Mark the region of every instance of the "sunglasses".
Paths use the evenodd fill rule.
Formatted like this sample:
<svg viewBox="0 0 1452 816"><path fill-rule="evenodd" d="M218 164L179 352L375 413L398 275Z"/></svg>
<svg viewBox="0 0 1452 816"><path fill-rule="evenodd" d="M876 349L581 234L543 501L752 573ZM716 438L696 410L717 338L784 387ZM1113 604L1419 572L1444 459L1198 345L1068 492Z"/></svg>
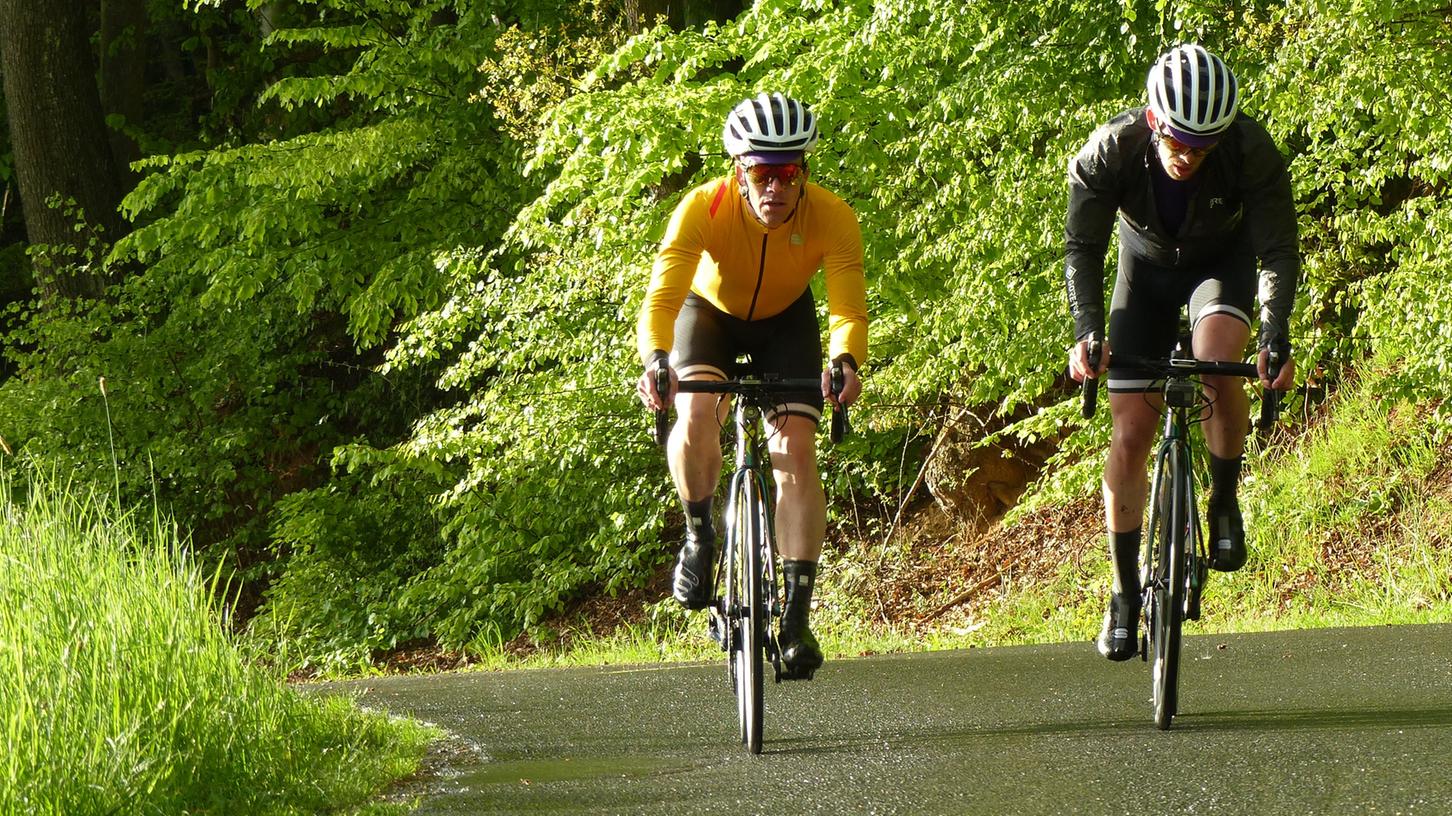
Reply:
<svg viewBox="0 0 1452 816"><path fill-rule="evenodd" d="M1165 129L1161 128L1156 131L1157 140L1162 145L1173 155L1186 155L1196 158L1203 158L1215 148L1215 144L1205 147L1192 147L1175 138Z"/></svg>
<svg viewBox="0 0 1452 816"><path fill-rule="evenodd" d="M756 164L742 168L747 178L757 187L766 187L773 179L788 187L794 187L799 185L805 177L804 168L796 164Z"/></svg>

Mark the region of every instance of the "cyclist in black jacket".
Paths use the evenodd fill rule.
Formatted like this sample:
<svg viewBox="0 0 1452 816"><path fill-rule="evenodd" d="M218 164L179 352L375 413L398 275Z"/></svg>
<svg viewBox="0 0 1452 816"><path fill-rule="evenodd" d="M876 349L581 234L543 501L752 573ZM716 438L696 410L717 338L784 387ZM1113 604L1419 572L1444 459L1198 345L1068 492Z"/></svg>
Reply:
<svg viewBox="0 0 1452 816"><path fill-rule="evenodd" d="M1260 323L1258 365L1264 386L1287 390L1294 379L1287 328L1300 271L1296 216L1285 162L1265 128L1239 110L1236 77L1221 60L1198 45L1180 45L1165 53L1152 67L1147 83L1148 105L1123 112L1098 128L1068 165L1069 200L1065 232L1068 297L1077 339L1069 354L1070 373L1076 381L1108 372L1113 432L1102 484L1114 582L1097 650L1112 661L1135 655L1140 594L1137 562L1147 485L1146 463L1159 417L1154 383L1146 373L1108 364L1110 344L1120 355L1166 358L1177 340L1179 308L1188 304L1196 358L1242 360L1250 335L1259 268ZM1204 428L1211 461L1210 524L1211 566L1224 572L1238 569L1246 559L1244 531L1236 494L1248 421L1248 398L1235 378L1205 377L1205 387L1217 400ZM1116 215L1120 245L1118 270L1105 335L1104 266ZM1091 340L1105 340L1098 368L1089 366L1088 346ZM1279 371L1267 371L1268 350L1275 349L1285 363Z"/></svg>

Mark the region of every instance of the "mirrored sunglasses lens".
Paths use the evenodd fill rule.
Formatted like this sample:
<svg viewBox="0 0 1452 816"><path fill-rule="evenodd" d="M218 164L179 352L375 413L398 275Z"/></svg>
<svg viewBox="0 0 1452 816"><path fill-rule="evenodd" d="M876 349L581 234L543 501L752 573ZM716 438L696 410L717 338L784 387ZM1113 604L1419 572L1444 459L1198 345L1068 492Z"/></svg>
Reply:
<svg viewBox="0 0 1452 816"><path fill-rule="evenodd" d="M782 165L762 165L751 166L747 172L754 184L763 186L774 180L778 180L788 185L796 185L800 178L800 167L794 164Z"/></svg>
<svg viewBox="0 0 1452 816"><path fill-rule="evenodd" d="M1192 147L1175 138L1166 131L1161 130L1158 134L1161 141L1171 153L1178 155L1189 155L1202 158L1210 152L1214 145L1197 148Z"/></svg>

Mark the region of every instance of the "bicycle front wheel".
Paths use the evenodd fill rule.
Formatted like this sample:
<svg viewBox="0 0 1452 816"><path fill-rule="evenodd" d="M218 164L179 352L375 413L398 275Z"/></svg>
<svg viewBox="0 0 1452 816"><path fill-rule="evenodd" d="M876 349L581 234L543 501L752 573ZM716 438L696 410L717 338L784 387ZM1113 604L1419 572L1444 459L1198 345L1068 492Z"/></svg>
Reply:
<svg viewBox="0 0 1452 816"><path fill-rule="evenodd" d="M728 583L737 588L731 611L732 627L736 635L730 655L737 702L740 737L747 750L754 754L761 753L764 708L763 693L763 661L767 616L761 559L762 545L767 532L763 525L765 497L759 474L743 471L734 479L728 540Z"/></svg>
<svg viewBox="0 0 1452 816"><path fill-rule="evenodd" d="M1186 577L1184 573L1187 526L1191 510L1189 506L1190 482L1189 462L1183 448L1172 444L1158 454L1152 501L1152 515L1149 544L1152 555L1149 570L1150 587L1148 633L1153 656L1152 699L1156 726L1162 730L1169 728L1176 713L1183 616L1185 601Z"/></svg>

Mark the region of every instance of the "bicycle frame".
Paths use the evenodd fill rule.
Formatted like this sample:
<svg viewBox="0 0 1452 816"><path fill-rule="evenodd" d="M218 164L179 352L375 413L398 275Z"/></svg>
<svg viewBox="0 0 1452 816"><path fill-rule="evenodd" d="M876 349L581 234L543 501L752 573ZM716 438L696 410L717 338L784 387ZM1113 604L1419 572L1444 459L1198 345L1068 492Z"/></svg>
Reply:
<svg viewBox="0 0 1452 816"><path fill-rule="evenodd" d="M1198 599L1206 574L1204 566L1208 557L1201 532L1193 469L1189 411L1201 405L1201 386L1188 375L1167 377L1161 392L1165 400L1162 435L1154 460L1154 475L1149 496L1149 519L1141 562L1142 610L1144 621L1143 658L1154 657L1152 696L1156 726L1167 729L1177 710L1179 655L1183 620L1198 618ZM1192 598L1195 611L1191 616Z"/></svg>
<svg viewBox="0 0 1452 816"><path fill-rule="evenodd" d="M728 676L736 696L741 741L754 755L762 751L764 662L771 661L775 683L783 680L783 668L774 620L779 620L784 611L775 544L773 492L764 472L769 465L767 416L773 395L819 389L818 381L752 377L723 381L688 381L677 384L680 392L730 394L738 398L734 407L735 464L725 507L725 543L709 609L708 627L711 635L727 653ZM832 435L835 442L847 428L845 409L833 412ZM663 440L662 420L657 414L657 440ZM841 375L833 372L833 389L840 389Z"/></svg>
<svg viewBox="0 0 1452 816"><path fill-rule="evenodd" d="M1152 683L1155 723L1161 729L1168 729L1177 711L1181 629L1184 620L1197 620L1209 562L1208 545L1200 525L1193 467L1192 412L1205 405L1204 389L1198 378L1204 374L1258 379L1257 367L1243 363L1204 361L1172 355L1167 361L1115 356L1113 361L1123 367L1141 369L1164 382L1160 392L1164 400L1162 434L1154 458L1154 471L1148 501L1149 519L1141 561L1142 611L1144 626L1140 650L1143 660L1154 659ZM1265 393L1259 425L1263 429L1273 426L1279 406L1278 393L1272 390ZM1083 390L1083 416L1093 417L1097 391L1091 378L1085 380ZM1092 342L1088 354L1091 368L1098 367L1101 350ZM1281 369L1278 355L1269 360L1273 370Z"/></svg>
<svg viewBox="0 0 1452 816"><path fill-rule="evenodd" d="M732 503L753 492L753 487L745 482L754 482L754 491L762 497L759 503L759 514L762 518L760 548L765 578L765 585L770 603L768 614L774 619L780 617L782 609L778 590L776 540L774 524L774 493L766 478L763 468L770 466L769 455L763 456L767 442L762 413L759 406L747 400L739 400L734 407L734 419L736 444L735 467L730 484L727 514L735 519ZM780 665L774 635L769 635L768 649L780 675Z"/></svg>

